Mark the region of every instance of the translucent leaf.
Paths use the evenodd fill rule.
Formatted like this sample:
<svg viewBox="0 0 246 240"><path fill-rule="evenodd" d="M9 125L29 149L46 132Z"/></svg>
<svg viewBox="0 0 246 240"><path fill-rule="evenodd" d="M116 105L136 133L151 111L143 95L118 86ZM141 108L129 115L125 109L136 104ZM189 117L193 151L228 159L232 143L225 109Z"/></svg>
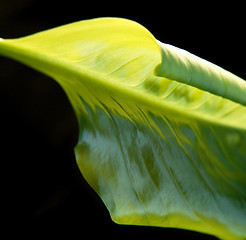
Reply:
<svg viewBox="0 0 246 240"><path fill-rule="evenodd" d="M54 78L64 89L75 111L80 126L79 139L75 152L78 165L84 177L105 203L113 219L116 223L181 228L212 234L223 239L246 239L246 96L246 84L244 80L213 64L175 47L159 42L142 26L130 20L115 18L100 18L70 24L19 39L0 41L0 54L18 60Z"/></svg>

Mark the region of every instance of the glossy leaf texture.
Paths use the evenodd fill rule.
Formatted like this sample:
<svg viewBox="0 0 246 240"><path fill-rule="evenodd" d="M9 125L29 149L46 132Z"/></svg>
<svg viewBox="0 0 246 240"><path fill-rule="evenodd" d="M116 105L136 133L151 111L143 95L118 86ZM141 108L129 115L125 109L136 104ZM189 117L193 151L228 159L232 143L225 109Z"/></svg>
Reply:
<svg viewBox="0 0 246 240"><path fill-rule="evenodd" d="M157 41L149 31L139 24L129 20L117 18L99 18L70 24L17 39L0 41L0 54L20 61L54 78L64 89L75 111L80 127L79 138L75 151L77 162L83 176L102 199L108 209L113 220L121 224L127 224L182 228L211 234L223 239L246 239L246 81L215 65L178 48Z"/></svg>

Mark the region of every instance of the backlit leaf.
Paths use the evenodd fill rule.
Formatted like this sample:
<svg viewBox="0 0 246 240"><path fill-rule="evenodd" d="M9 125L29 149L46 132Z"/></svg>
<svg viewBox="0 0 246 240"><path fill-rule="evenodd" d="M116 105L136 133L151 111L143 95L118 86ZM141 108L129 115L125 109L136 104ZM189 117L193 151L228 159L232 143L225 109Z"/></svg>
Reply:
<svg viewBox="0 0 246 240"><path fill-rule="evenodd" d="M159 42L142 26L130 20L115 18L100 18L70 24L18 39L0 41L0 54L20 61L54 78L64 89L75 111L80 128L79 137L75 152L78 165L84 177L102 199L108 209L113 220L121 224L127 224L182 228L212 234L223 239L246 239L246 84L244 80L213 64L175 47Z"/></svg>

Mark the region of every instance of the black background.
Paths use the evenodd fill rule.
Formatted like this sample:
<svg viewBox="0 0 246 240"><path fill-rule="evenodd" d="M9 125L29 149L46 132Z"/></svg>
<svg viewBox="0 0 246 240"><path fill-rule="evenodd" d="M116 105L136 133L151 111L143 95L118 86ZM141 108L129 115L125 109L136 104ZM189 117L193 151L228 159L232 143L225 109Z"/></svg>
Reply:
<svg viewBox="0 0 246 240"><path fill-rule="evenodd" d="M72 149L76 145L78 128L75 116L66 95L57 83L51 79L19 63L0 57L0 115L1 157L0 161L1 181L1 224L0 228L11 234L20 234L26 236L51 235L63 237L68 234L72 238L76 236L81 238L96 237L128 237L132 236L171 239L175 238L202 239L216 239L207 235L181 230L149 227L121 226L112 222L106 209L100 199L87 184L78 170ZM0 0L0 38L12 38L19 37L75 21L97 17L111 16L128 18L139 22L151 31L158 40L171 44L189 51L218 65L246 79L243 56L245 55L243 14L241 10L245 7L237 5L219 6L208 2L192 1L190 5L173 1L172 4L167 2L145 1L140 2L128 1L79 1L71 0L67 1L47 0L38 1L32 0Z"/></svg>

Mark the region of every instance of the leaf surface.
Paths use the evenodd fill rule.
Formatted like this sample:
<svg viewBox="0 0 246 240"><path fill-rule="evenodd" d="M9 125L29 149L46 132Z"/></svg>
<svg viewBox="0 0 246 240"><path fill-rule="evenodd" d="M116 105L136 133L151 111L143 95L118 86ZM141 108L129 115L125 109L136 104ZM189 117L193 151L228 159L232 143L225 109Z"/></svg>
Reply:
<svg viewBox="0 0 246 240"><path fill-rule="evenodd" d="M18 39L0 41L0 54L18 60L54 78L64 89L75 111L80 127L79 140L75 150L78 165L84 177L105 203L113 220L121 224L127 224L182 228L212 234L223 239L246 239L246 84L244 80L215 65L178 48L157 41L149 31L139 24L129 20L116 18L100 18L73 23Z"/></svg>

